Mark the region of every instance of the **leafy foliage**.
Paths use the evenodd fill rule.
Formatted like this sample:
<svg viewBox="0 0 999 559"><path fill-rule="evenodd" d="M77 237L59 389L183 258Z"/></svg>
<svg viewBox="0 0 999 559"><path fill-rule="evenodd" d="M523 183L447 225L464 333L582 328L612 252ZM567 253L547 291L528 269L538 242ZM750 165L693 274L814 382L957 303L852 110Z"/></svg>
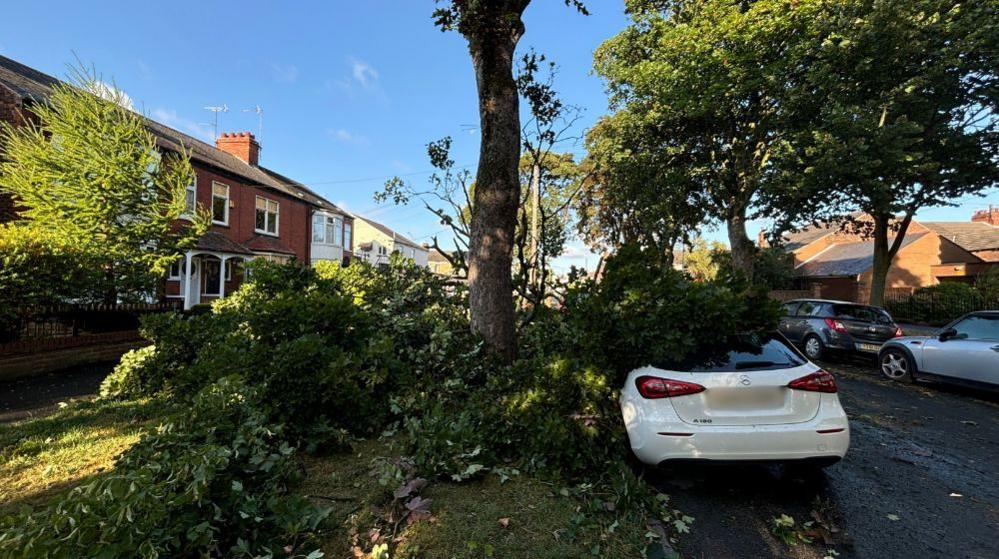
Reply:
<svg viewBox="0 0 999 559"><path fill-rule="evenodd" d="M180 249L189 245L207 228L207 216L194 217L191 228L177 229L171 225L185 210L186 188L195 177L186 153L162 153L142 119L127 107L124 93L101 82L95 73L84 68L73 71L71 84L57 83L47 101L32 106L33 118L21 127L0 122L0 140L5 156L0 162L0 189L15 198L25 218L49 230L65 244L99 248L92 256L105 276L106 302L113 303L119 296L136 297L150 293Z"/></svg>
<svg viewBox="0 0 999 559"><path fill-rule="evenodd" d="M85 302L100 298L101 276L95 256L78 243L57 234L46 228L23 224L0 224L0 339L4 339L7 328L15 327L18 311L33 306L43 306L60 304L72 299Z"/></svg>
<svg viewBox="0 0 999 559"><path fill-rule="evenodd" d="M294 449L280 438L280 429L267 423L266 416L257 409L259 394L238 381L224 379L201 390L190 408L172 416L153 433L146 435L119 458L113 471L75 489L44 509L5 520L0 538L0 557L76 558L81 557L131 558L136 557L207 556L252 557L284 555L303 557L315 548L315 543L301 535L315 528L325 516L325 511L289 493L288 486L298 473L291 458Z"/></svg>

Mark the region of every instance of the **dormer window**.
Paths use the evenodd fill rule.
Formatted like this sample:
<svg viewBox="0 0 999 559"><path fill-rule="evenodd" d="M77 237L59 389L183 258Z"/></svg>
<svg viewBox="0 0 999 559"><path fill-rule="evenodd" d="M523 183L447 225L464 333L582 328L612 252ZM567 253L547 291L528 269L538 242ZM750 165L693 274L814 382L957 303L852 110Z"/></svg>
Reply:
<svg viewBox="0 0 999 559"><path fill-rule="evenodd" d="M277 201L272 200L258 196L256 199L256 211L255 228L256 232L276 236L278 235L279 205Z"/></svg>

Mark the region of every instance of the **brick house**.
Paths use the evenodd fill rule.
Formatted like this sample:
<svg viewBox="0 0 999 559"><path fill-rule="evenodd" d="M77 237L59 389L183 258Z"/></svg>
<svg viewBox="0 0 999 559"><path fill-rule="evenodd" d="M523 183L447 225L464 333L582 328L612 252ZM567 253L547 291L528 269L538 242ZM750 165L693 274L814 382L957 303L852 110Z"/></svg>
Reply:
<svg viewBox="0 0 999 559"><path fill-rule="evenodd" d="M212 145L144 117L161 150L177 152L183 147L190 155L196 178L188 189L188 206L191 211L197 206L211 212L212 228L170 270L164 284L164 298L183 300L185 308L222 297L238 287L243 278L240 263L257 258L313 264L322 260L348 262L353 254L352 234L354 218L301 183L260 165L260 144L251 132L223 133ZM31 104L44 102L57 79L0 56L0 118L16 125L31 117ZM15 202L7 197L0 200L0 222L16 219Z"/></svg>
<svg viewBox="0 0 999 559"><path fill-rule="evenodd" d="M862 302L868 300L873 270L874 241L862 233L843 230L840 223L827 223L816 226L810 226L784 236L783 248L793 255L795 270L802 287L809 289L818 297ZM948 281L972 282L980 274L985 272L992 264L968 246L943 233L944 225L959 227L962 223L912 221L888 272L886 286L890 289L912 290Z"/></svg>

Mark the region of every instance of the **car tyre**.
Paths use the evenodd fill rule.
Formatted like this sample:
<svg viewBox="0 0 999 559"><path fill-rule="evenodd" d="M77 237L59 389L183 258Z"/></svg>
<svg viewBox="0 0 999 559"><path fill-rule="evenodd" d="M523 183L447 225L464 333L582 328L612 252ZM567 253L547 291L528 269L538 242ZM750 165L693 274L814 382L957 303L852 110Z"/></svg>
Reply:
<svg viewBox="0 0 999 559"><path fill-rule="evenodd" d="M915 366L909 355L901 349L891 348L879 354L879 370L882 376L893 381L897 381L914 382L914 377Z"/></svg>
<svg viewBox="0 0 999 559"><path fill-rule="evenodd" d="M822 358L825 353L825 348L821 339L816 334L810 334L804 340L804 351L807 357L811 360L818 360Z"/></svg>

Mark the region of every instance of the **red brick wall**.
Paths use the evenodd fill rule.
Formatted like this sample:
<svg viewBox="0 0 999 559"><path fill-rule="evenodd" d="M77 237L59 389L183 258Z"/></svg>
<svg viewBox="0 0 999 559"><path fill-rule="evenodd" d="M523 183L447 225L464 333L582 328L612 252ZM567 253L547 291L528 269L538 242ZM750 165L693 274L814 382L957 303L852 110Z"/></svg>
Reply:
<svg viewBox="0 0 999 559"><path fill-rule="evenodd" d="M301 201L274 190L254 187L232 177L202 168L195 168L198 176L197 193L198 203L206 208L211 207L213 181L228 185L230 198L229 220L227 226L213 224L211 229L239 243L244 244L257 235L255 231L255 199L260 196L279 202L279 217L278 238L282 245L294 251L296 258L301 262L309 262L309 239L310 217L309 206Z"/></svg>
<svg viewBox="0 0 999 559"><path fill-rule="evenodd" d="M0 121L15 125L19 125L23 124L23 116L21 110L21 98L9 89L4 86L0 85ZM17 213L13 199L8 194L0 193L0 223L10 222L16 217Z"/></svg>

